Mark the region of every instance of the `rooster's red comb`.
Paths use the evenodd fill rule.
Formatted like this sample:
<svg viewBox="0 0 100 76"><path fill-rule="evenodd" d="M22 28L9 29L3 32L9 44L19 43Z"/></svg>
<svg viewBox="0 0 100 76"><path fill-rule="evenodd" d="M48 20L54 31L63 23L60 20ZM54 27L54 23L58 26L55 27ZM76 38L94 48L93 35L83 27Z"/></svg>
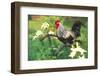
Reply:
<svg viewBox="0 0 100 76"><path fill-rule="evenodd" d="M56 20L55 23L56 25L59 21L60 23L60 20Z"/></svg>

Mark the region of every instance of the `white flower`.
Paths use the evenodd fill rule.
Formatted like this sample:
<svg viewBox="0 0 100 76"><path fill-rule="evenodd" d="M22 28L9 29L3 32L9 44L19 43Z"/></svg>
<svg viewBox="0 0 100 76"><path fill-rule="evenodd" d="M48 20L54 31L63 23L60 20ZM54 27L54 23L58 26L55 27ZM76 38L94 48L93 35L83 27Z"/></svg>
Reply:
<svg viewBox="0 0 100 76"><path fill-rule="evenodd" d="M38 30L33 37L33 40L37 38L42 35L43 35L43 32L40 30Z"/></svg>
<svg viewBox="0 0 100 76"><path fill-rule="evenodd" d="M84 53L84 52L88 52L87 51L81 48L77 48L78 52L80 52L82 56Z"/></svg>
<svg viewBox="0 0 100 76"><path fill-rule="evenodd" d="M74 58L74 57L78 51L79 52L80 52L83 57L84 55L84 53L87 52L87 51L83 49L79 46L78 42L76 42L76 48L72 47L74 46L72 44L71 52L69 56L69 57ZM79 58L81 58L80 56Z"/></svg>
<svg viewBox="0 0 100 76"><path fill-rule="evenodd" d="M78 51L78 49L73 47L71 48L71 52L69 56L69 57L74 58L74 57Z"/></svg>
<svg viewBox="0 0 100 76"><path fill-rule="evenodd" d="M84 52L88 52L87 51L83 49L79 46L78 42L76 42L76 45L77 51L81 53L82 56L84 53Z"/></svg>
<svg viewBox="0 0 100 76"><path fill-rule="evenodd" d="M41 29L46 30L44 29L48 29L49 25L47 22L44 22L41 27Z"/></svg>
<svg viewBox="0 0 100 76"><path fill-rule="evenodd" d="M70 53L69 57L74 58L74 57L76 54L76 52L74 51Z"/></svg>
<svg viewBox="0 0 100 76"><path fill-rule="evenodd" d="M48 33L49 34L54 34L52 35L56 34L54 32L50 30Z"/></svg>
<svg viewBox="0 0 100 76"><path fill-rule="evenodd" d="M84 59L85 57L85 55L77 57L80 59Z"/></svg>
<svg viewBox="0 0 100 76"><path fill-rule="evenodd" d="M39 37L37 36L33 36L33 40L34 40Z"/></svg>
<svg viewBox="0 0 100 76"><path fill-rule="evenodd" d="M36 33L37 36L39 36L43 34L44 33L40 30L39 29Z"/></svg>

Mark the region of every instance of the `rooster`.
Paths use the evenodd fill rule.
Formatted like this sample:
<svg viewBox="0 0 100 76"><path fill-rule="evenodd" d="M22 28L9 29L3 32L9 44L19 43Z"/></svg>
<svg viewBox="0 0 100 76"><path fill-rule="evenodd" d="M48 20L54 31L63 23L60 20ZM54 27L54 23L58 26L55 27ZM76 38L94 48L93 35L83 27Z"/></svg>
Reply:
<svg viewBox="0 0 100 76"><path fill-rule="evenodd" d="M73 26L72 26L71 30L66 30L60 21L61 20L56 20L55 22L56 32L57 38L63 43L67 46L71 46L76 40L80 35L81 23L82 22L78 21L74 22Z"/></svg>

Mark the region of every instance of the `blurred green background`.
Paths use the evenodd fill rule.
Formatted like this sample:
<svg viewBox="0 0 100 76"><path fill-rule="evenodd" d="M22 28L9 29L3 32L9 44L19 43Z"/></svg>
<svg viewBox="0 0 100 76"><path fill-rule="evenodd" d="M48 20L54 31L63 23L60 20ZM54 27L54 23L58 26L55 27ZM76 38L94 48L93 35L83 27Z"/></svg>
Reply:
<svg viewBox="0 0 100 76"><path fill-rule="evenodd" d="M54 50L53 51L52 47L57 48L61 46L59 45L63 44L57 39L52 37L51 40L51 44L48 39L49 38L47 38L42 41L38 40L40 39L34 39L33 41L33 36L34 36L37 30L39 30L43 31L44 35L45 34L49 31L47 30L53 30L51 31L56 32L55 26L55 22L58 18L59 19L65 28L66 30L70 30L72 26L75 21L79 20L83 23L82 26L81 30L81 34L80 41L81 39L81 44L80 44L82 48L88 51L88 29L87 31L88 27L87 28L88 24L87 26L88 20L88 18L86 17L79 17L63 16L46 16L32 15L28 15L28 60L47 60L62 59L70 59L70 57L68 56L70 53L70 48L66 48L66 47L64 48L56 55L53 54ZM42 23L43 23L46 22L49 24L49 28L45 30L41 30L41 27ZM88 52L87 52L85 56L87 59Z"/></svg>

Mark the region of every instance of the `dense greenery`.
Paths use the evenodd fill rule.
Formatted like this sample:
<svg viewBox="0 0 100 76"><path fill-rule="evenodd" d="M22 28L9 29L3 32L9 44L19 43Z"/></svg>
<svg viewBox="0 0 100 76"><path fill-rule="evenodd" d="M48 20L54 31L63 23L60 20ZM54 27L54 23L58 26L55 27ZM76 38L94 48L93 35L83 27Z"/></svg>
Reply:
<svg viewBox="0 0 100 76"><path fill-rule="evenodd" d="M88 51L88 44L87 41L88 43L87 36L88 38L87 29L87 18L85 17L72 17L66 16L68 17L58 16L33 16L29 15L28 24L28 60L44 60L59 59L70 59L69 55L70 53L71 52L69 47L67 47L63 48L60 52L58 52L56 56L54 53L56 51L52 49L55 48L59 48L63 43L60 42L57 38L53 37L52 36L50 41L48 38L46 38L42 41L40 40L42 36L40 36L40 37L33 40L33 36L35 35L36 31L40 30L43 31L44 34L47 34L48 31L51 30L54 32L56 32L55 25L55 20L60 19L58 20L62 20L61 21L64 26L66 30L70 30L72 26L75 21L80 20L83 24L82 23L81 33L81 37L78 38L81 40L80 46L84 49ZM49 28L45 30L42 30L41 27L42 23L43 23L46 22L49 24ZM88 52L85 54L85 58L87 58L87 54ZM75 58L77 58L76 56ZM78 56L78 53L77 54Z"/></svg>

